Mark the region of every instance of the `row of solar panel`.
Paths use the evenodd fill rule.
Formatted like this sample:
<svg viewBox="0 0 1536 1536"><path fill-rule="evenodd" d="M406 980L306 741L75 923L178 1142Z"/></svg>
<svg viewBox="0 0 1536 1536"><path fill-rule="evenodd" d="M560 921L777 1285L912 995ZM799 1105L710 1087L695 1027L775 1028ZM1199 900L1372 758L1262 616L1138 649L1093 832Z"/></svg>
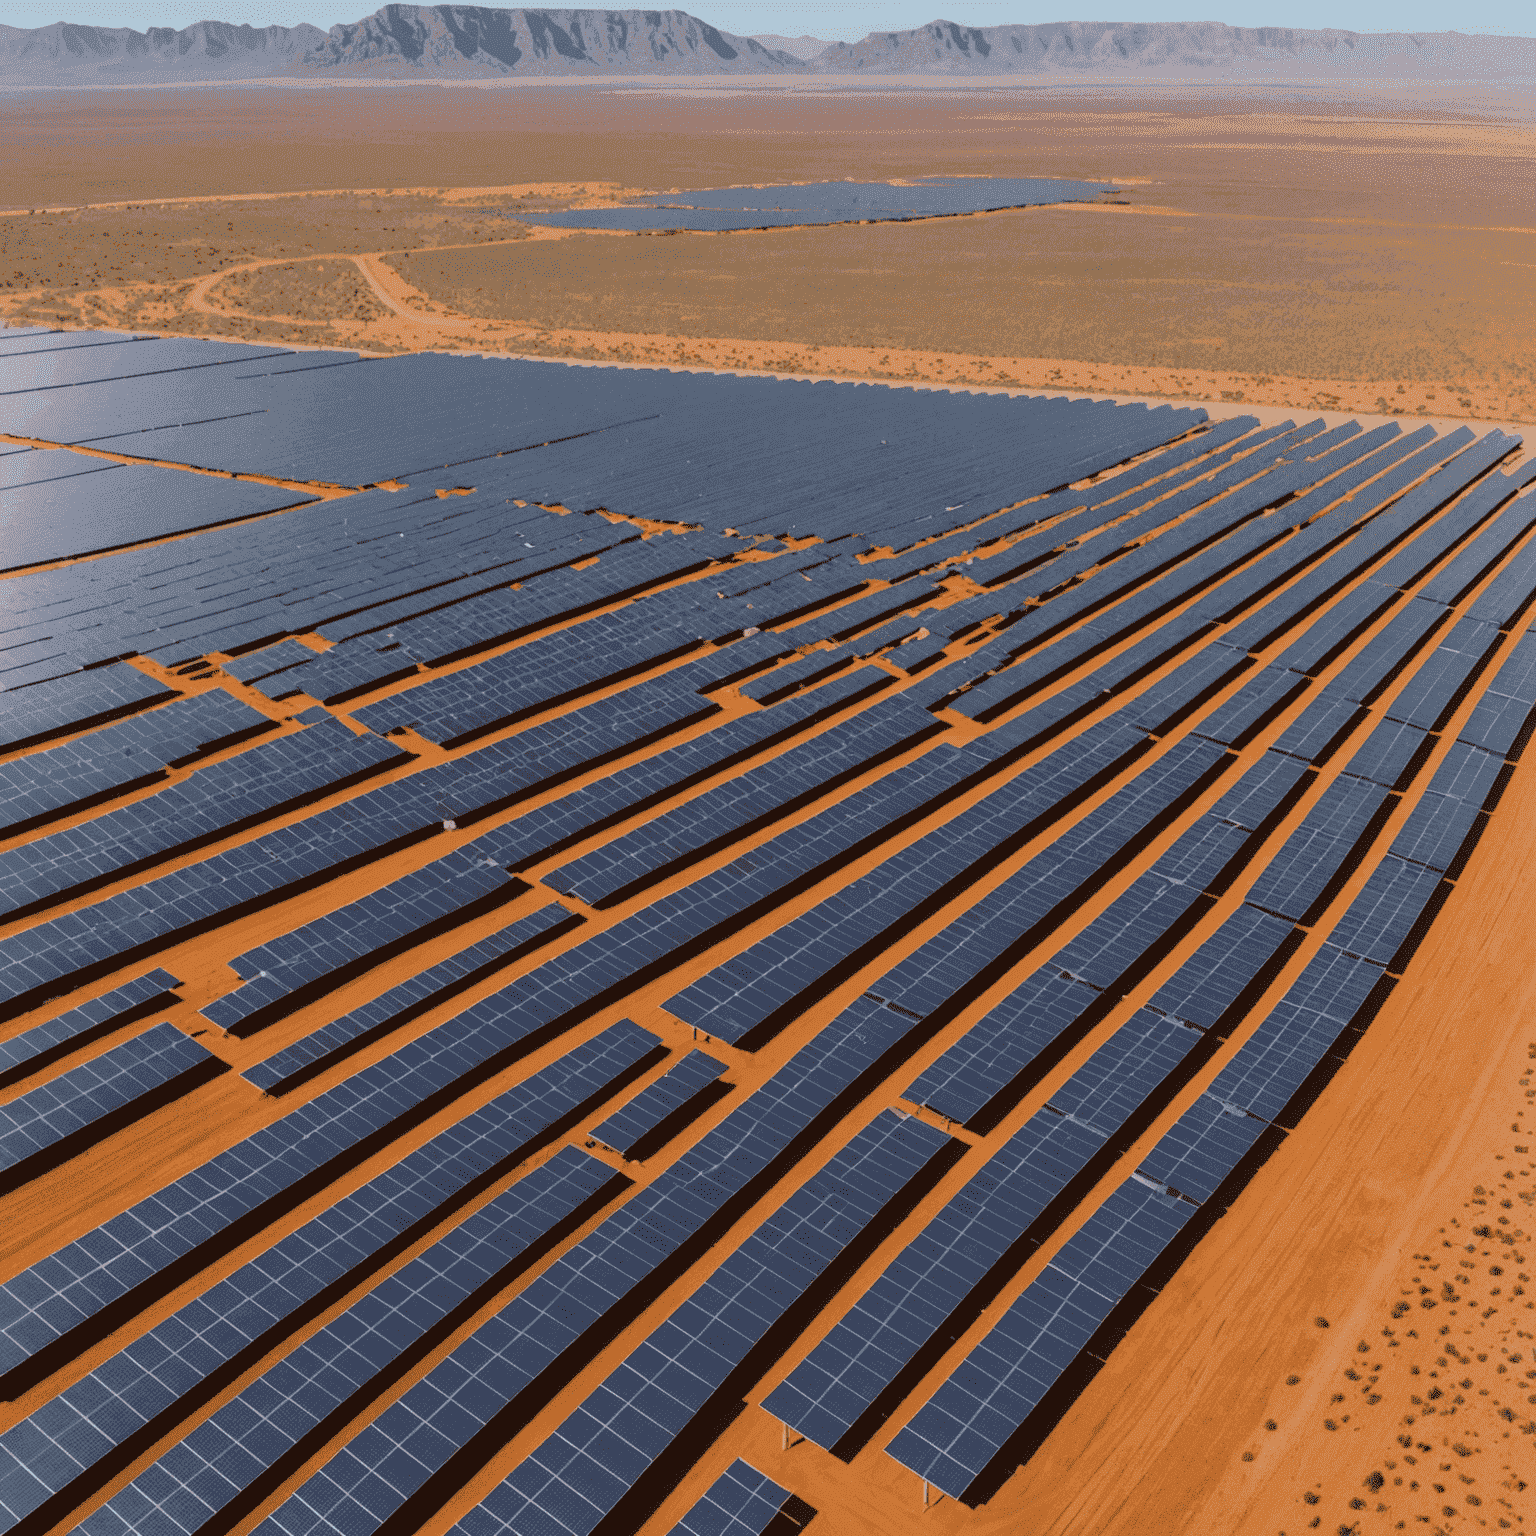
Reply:
<svg viewBox="0 0 1536 1536"><path fill-rule="evenodd" d="M972 684L952 705L974 718L987 719L1012 708L1073 665L1129 636L1173 605L1203 593L1203 602L1183 616L1190 639L1206 625L1229 618L1234 599L1258 595L1282 573L1323 552L1369 508L1348 503L1328 514L1309 497L1301 497L1263 516L1265 509L1331 471L1342 470L1375 447L1364 467L1379 472L1390 469L1410 439L1381 443L1377 434L1366 434L1335 449L1317 461L1283 466L1236 490L1209 511L1213 520L1220 509L1237 531L1207 547L1198 515L1180 527L1193 558L1164 572L1158 552L1164 540L1152 541L1142 552L1112 564L1100 583L1087 582L948 668L950 689ZM1375 489L1382 500L1445 457L1445 445L1433 443ZM1088 624L1049 643L1072 618L1088 618ZM1319 521L1270 550L1271 546L1310 517ZM1250 571L1236 571L1237 565L1267 554ZM1331 499L1331 485L1316 492ZM1255 570L1264 572L1255 592Z"/></svg>
<svg viewBox="0 0 1536 1536"><path fill-rule="evenodd" d="M1070 1382L1074 1360L1102 1357L1121 1331L1110 1327L1111 1316L1137 1286L1153 1294L1155 1266L1196 1205L1212 1202L1260 1145L1266 1125L1293 1126L1374 1014L1390 982L1450 889L1439 869L1413 868L1393 846L1296 983L1253 1031L1207 1090L1146 1158L1135 1181L1126 1183L1080 1231L888 1447L894 1458L957 1497L970 1496L988 1471L1007 1471L1004 1451ZM1485 818L1507 775L1500 760L1463 741L1449 750L1414 817L1436 814L1429 802L1459 801L1467 814L1450 841L1466 846L1461 829ZM1500 673L1526 716L1536 717L1536 681L1530 677L1531 658L1511 654ZM1252 918L1247 937L1217 935L1206 947L1229 968L1243 952L1280 954L1274 942L1252 946L1260 919ZM1393 748L1372 755L1402 782L1400 739L1408 729L1388 719L1375 734ZM842 1356L829 1350L817 1376L815 1356L802 1367L801 1401L808 1385L828 1396L827 1372L850 1352L845 1340ZM1430 669L1436 709L1464 692L1462 676ZM775 1411L799 1407L793 1377L766 1406ZM1498 599L1517 609L1530 599L1530 574ZM1481 657L1473 652L1462 664L1471 672Z"/></svg>
<svg viewBox="0 0 1536 1536"><path fill-rule="evenodd" d="M84 980L99 969L128 963L168 940L264 903L299 883L323 879L439 829L444 821L487 814L587 766L641 746L654 737L716 710L695 691L731 665L729 646L722 652L456 761L441 764L373 790L295 825L262 835L241 846L87 907L88 920L58 919L0 940L0 1012L12 1014ZM405 756L379 742L369 749L353 737L359 749L401 762ZM741 642L740 659L750 665L756 638Z"/></svg>
<svg viewBox="0 0 1536 1536"><path fill-rule="evenodd" d="M1083 1140L1084 1131L1041 1111L899 1259L824 1343L764 1404L829 1448L848 1439L858 1423L900 1394L900 1381L921 1373L923 1340L938 1337L936 1331L969 1295L976 1311L987 1295L976 1291L988 1268L977 1261L985 1254L997 1264L1049 1204L1087 1166L1098 1144L1091 1135L1078 1156L1042 1150L1061 1138ZM1119 1119L1103 1124L1102 1114L1087 1116L1091 1129L1112 1134L1159 1076L1175 1070L1199 1036L1162 1017L1161 1010L1142 1010L1050 1102L1056 1112L1082 1122L1085 1090L1118 1102ZM1247 974L1234 987L1229 973L1220 1003L1190 1008L1182 972L1155 997L1154 1004L1174 1004L1205 1028L1216 1026L1236 998L1269 961L1288 935L1288 925L1274 924L1277 942L1254 947L1250 941L1261 915L1237 916L1187 967L1195 984L1208 984L1216 963ZM1333 935L1339 942L1350 945L1364 926L1380 918L1385 888L1393 897L1391 954L1431 900L1439 875L1419 884L1412 900L1401 890L1402 861L1389 855ZM1102 936L1085 945L1076 940L1036 975L1066 980L1086 1002L1100 986L1124 994L1111 973L1094 974L1073 951L1106 952ZM1452 756L1435 784L1470 783L1464 764ZM949 931L932 942L949 958L967 949L964 936ZM1116 938L1125 921L1112 907L1083 937L1100 927ZM1028 1194L1007 1188L1007 1178L1032 1157L1037 1163L1025 1177ZM880 984L883 994L917 1000L900 986L897 976ZM1127 1088L1115 1087L1111 1078L1133 1056ZM1252 776L1262 776L1271 797L1277 776L1266 763ZM1389 720L1376 735L1395 739L1404 729ZM1478 801L1491 782L1486 772L1475 781ZM1536 705L1536 686L1526 686L1525 711ZM1166 1072L1147 1072L1160 1053ZM935 1300L952 1291L948 1312ZM987 1199L995 1194L1002 1203L989 1211ZM1197 827L1180 842L1192 842L1201 832ZM1328 976L1328 985L1338 991L1338 977ZM1229 933L1236 922L1247 934ZM908 1092L921 1101L920 1086ZM1324 969L1331 972L1337 965L1325 960ZM974 952L960 962L975 964ZM950 1227L959 1235L946 1242ZM1476 749L1457 747L1462 756ZM1316 701L1326 712L1327 700ZM1345 985L1339 995L1352 995Z"/></svg>
<svg viewBox="0 0 1536 1536"><path fill-rule="evenodd" d="M563 519L538 508L514 509L488 484L470 498L439 499L432 482L458 483L453 475L440 471L407 498L383 490L349 498L341 516L329 501L148 549L131 549L96 560L14 578L11 666L3 679L11 689L139 650L175 667L204 652L247 650L296 630L334 625L359 633L592 557L639 538L635 530L595 518ZM223 483L190 476L199 485Z"/></svg>
<svg viewBox="0 0 1536 1536"><path fill-rule="evenodd" d="M354 592L367 603L395 602L406 592L465 580L465 559L471 566L497 563L495 559L477 562L464 547L467 524L464 511L442 512L442 502L416 500L413 527L430 511L434 522L454 516L460 519L453 553L445 552L449 568L457 558L458 570L430 571L431 554L417 538L387 539L379 517L401 519L401 507L386 508L390 493L380 492L351 502L339 525L342 529L361 524L362 545L356 534L337 543L322 530L338 526L329 504L310 513L285 514L281 531L259 522L213 533L193 542L204 546L193 559L211 560L208 570L219 569L223 582L195 581L183 587L174 628L187 639L164 633L158 617L151 619L142 602L145 594L162 584L150 574L168 566L165 552L93 562L92 569L42 574L17 586L17 612L47 611L54 626L72 600L109 615L107 627L115 633L92 635L90 644L116 647L106 654L121 654L134 633L161 637L151 644L138 646L173 662L199 650L228 649L250 644L304 622L303 608L308 604L310 626L338 618L347 606L344 593ZM893 409L904 418L918 404L927 416L953 417L952 427L977 414L975 402L936 398L905 402L897 393L834 389L830 400L824 391L755 380L733 380L722 397L720 381L712 382L706 395L688 376L600 374L595 381L598 393L636 399L680 394L688 403L676 420L691 442L692 452L667 454L638 466L621 433L578 437L574 443L552 443L571 434L554 427L554 417L573 409L590 420L593 409L602 410L592 396L592 381L585 380L572 392L572 370L555 367L513 365L517 377L510 376L506 365L480 360L465 370L466 359L449 363L448 372L456 383L471 384L470 373L485 373L489 388L476 388L476 397L488 404L500 384L509 385L517 402L510 414L526 418L522 429L493 423L506 421L507 395L501 394L502 411L486 419L483 409L457 410L452 427L468 452L437 451L452 464L474 458L477 495L494 504L485 510L500 512L509 500L547 500L525 484L534 467L526 453L505 461L484 455L542 442L553 446L533 451L542 456L575 449L601 479L609 462L632 477L666 461L671 466L663 492L669 505L660 515L677 521L679 502L722 504L706 487L693 492L677 485L676 464L691 464L690 473L718 476L727 461L704 463L697 455L698 436L717 430L722 442L734 433L738 440L746 423L754 433L761 419L762 384L770 383L769 393L780 406L810 410L817 423L816 436L828 446L844 440L827 433L827 405L838 415L877 422ZM298 468L278 462L284 452L276 439L260 464L244 462L253 441L259 441L277 414L304 413L304 395L317 389L330 394L346 376L350 383L344 409L355 409L363 396L380 406L377 388L386 382L380 371L349 360L336 367L319 356L301 361L256 358L259 367L234 374L241 354L232 351L208 367L195 369L199 405L204 412L212 409L207 397L223 377L239 394L278 404L278 412L253 416L248 409L231 412L226 424L204 418L204 426L141 434L165 439L159 443L112 441L146 455L175 459L190 448L189 436L203 440L190 457L200 463L222 463L216 438L237 456L227 466L270 475ZM1087 403L998 401L982 411L1014 420L1023 430L1017 445L1049 445L1069 422L1078 422L1074 452L1091 454L1093 469L1103 468L1130 454L1155 446L1200 421L1199 413L1125 411ZM69 390L48 389L36 397L11 396L11 412L30 412L26 399L38 401L39 426L59 434L57 440L79 440L106 424L100 406L90 403L98 394L108 406L106 415L140 414L148 401L124 397L121 384L145 366L146 348L159 344L137 343L127 349L140 357L114 380L109 366L98 385L82 381ZM1079 476L1080 460L1040 463L1034 479L1056 472L1062 478L1032 486L1017 483L1019 457L992 452L989 471L1013 480L1005 489L985 493L992 510ZM416 490L452 488L459 481L420 462L404 463L392 454L389 471L375 469L372 476L337 474L335 465L309 465L318 473L300 473L296 478L351 482L410 474L420 476ZM191 620L203 633L189 652L187 592L196 592L200 609L223 602L228 615L217 638L205 620ZM408 563L418 579L392 592L381 589L379 577L370 573L359 582L358 563L365 550L368 560L382 560L386 568L398 570ZM253 561L241 551L259 546L281 553L282 576L264 572L257 585L269 595L263 602L252 592ZM378 436L376 417L373 431L363 435L375 445L397 450L400 442L420 441L427 427L443 428L447 422L417 420L413 430L393 438ZM886 444L897 443L904 462L912 455L910 433L904 436L889 425L876 425ZM505 562L515 542L508 529L487 526L486 533ZM167 386L151 410L168 409L180 374L159 374ZM435 375L446 360L402 359L406 373L424 368ZM591 526L587 534L589 553L617 536ZM502 440L472 446L463 434L489 431ZM176 545L180 555L169 557L179 576L187 575L188 551ZM929 499L933 506L953 506L953 485ZM317 613L305 594L332 603L332 614ZM100 359L119 348L75 349L76 358L88 352ZM116 604L100 600L104 584L120 599ZM315 544L318 529L321 543L335 551L329 560ZM848 531L824 527L814 530L825 537ZM728 455L734 472L740 468L741 452ZM85 654L74 659L72 665L104 658ZM612 496L600 495L590 505L612 504ZM887 516L875 520L887 532L891 519ZM275 599L282 597L286 615L279 614ZM553 526L564 520L545 517L541 523ZM198 477L199 486L223 484ZM931 458L921 466L932 476ZM568 482L569 473L561 470L557 477ZM542 417L549 426L532 425ZM299 430L297 438L313 437ZM334 445L324 451L334 457ZM651 514L657 510L648 497Z"/></svg>
<svg viewBox="0 0 1536 1536"><path fill-rule="evenodd" d="M0 763L0 833L12 837L59 816L75 814L113 796L149 784L171 767L235 744L274 726L267 716L216 688L131 717L54 747Z"/></svg>
<svg viewBox="0 0 1536 1536"><path fill-rule="evenodd" d="M12 1524L44 1513L63 1493L75 1499L111 1474L113 1457L154 1438L157 1426L191 1393L194 1402L230 1365L281 1342L316 1304L340 1294L486 1187L660 1052L657 1037L624 1020L502 1094L347 1195L167 1318L0 1438L4 1506ZM383 1288L418 1298L394 1319L380 1318L377 1301L358 1303L307 1348L315 1370L301 1393L292 1359L276 1373L287 1400L263 1436L235 1436L243 1469L291 1443L327 1414L314 1411L313 1392L335 1393L338 1357L353 1356L354 1389L386 1363L358 1337L358 1323L395 1352L425 1330L416 1278L446 1282L447 1294L428 1302L427 1327L477 1291L527 1245L530 1206L552 1206L557 1222L613 1180L610 1170L569 1148L552 1164L523 1180L415 1262L423 1268L387 1279ZM224 1423L249 1419L251 1403L272 1404L270 1381L253 1386L222 1413ZM478 1265L459 1268L465 1236L482 1250ZM218 1417L202 1429L200 1446L212 1437L228 1448ZM497 1232L497 1203L512 1217L509 1233Z"/></svg>
<svg viewBox="0 0 1536 1536"><path fill-rule="evenodd" d="M339 721L328 720L256 745L239 754L203 768L182 781L66 829L35 838L0 855L0 914L12 919L110 882L410 761L409 755L374 737L356 735Z"/></svg>

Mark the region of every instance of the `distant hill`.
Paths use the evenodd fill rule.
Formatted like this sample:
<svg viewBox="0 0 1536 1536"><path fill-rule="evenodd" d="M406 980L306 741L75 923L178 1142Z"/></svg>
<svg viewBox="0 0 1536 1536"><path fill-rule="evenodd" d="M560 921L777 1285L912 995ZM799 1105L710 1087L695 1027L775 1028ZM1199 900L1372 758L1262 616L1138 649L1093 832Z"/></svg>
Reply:
<svg viewBox="0 0 1536 1536"><path fill-rule="evenodd" d="M184 29L152 28L145 32L60 22L32 30L0 25L0 80L10 83L57 85L259 78L297 73L300 59L327 41L326 33L314 26L256 28L204 20Z"/></svg>
<svg viewBox="0 0 1536 1536"><path fill-rule="evenodd" d="M813 61L818 72L926 75L1099 74L1157 71L1183 74L1236 72L1309 77L1349 74L1446 78L1536 78L1536 39L1457 34L1359 33L1331 29L1237 28L1214 22L1123 24L1079 22L973 28L942 20L910 31L871 34L855 44L834 43Z"/></svg>
<svg viewBox="0 0 1536 1536"><path fill-rule="evenodd" d="M1252 75L1292 79L1355 76L1485 79L1536 79L1536 39L1234 27L1212 22L1126 25L1082 22L975 28L941 20L911 31L872 33L857 43L823 45L818 38L738 37L682 11L512 10L466 5L391 4L356 22L331 27L328 34L312 26L255 28L205 20L185 29L153 28L146 33L61 22L31 30L0 25L0 86L71 86L282 78L370 77L395 79L506 76L606 76L848 74L935 76L1063 75Z"/></svg>

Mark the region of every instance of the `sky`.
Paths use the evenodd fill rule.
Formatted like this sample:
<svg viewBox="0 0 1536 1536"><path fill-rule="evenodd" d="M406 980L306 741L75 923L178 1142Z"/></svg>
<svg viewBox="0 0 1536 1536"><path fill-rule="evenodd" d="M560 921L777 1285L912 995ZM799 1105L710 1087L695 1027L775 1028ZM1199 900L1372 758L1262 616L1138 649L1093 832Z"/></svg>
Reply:
<svg viewBox="0 0 1536 1536"><path fill-rule="evenodd" d="M1197 0L1186 10L1156 4L1091 0L1080 10L1041 10L1008 0L788 0L785 4L765 0L682 0L682 6L723 30L741 35L764 33L855 41L872 31L916 28L940 16L975 27L1075 19L1124 22L1214 20L1237 26L1335 27L1360 31L1458 31L1536 36L1536 7L1528 0L1466 0L1454 5L1439 0ZM384 0L0 0L0 23L18 27L38 27L60 19L114 27L182 26L209 17L237 23L293 25L304 20L322 28L370 13ZM608 0L607 8L622 8L626 0Z"/></svg>

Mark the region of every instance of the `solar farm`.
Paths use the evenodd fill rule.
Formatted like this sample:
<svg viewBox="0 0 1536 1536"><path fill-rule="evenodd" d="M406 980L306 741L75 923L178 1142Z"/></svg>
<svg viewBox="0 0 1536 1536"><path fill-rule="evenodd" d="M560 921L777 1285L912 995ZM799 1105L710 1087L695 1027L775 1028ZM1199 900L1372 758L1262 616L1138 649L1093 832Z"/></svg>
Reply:
<svg viewBox="0 0 1536 1536"><path fill-rule="evenodd" d="M824 1530L888 1491L960 1531L999 1504L1187 1263L1303 1128L1457 899L1536 729L1536 464L1508 434L1208 416L1205 410L427 354L394 357L38 328L0 332L0 1224L14 1234L0 1299L0 1532L284 1536L760 1536Z"/></svg>

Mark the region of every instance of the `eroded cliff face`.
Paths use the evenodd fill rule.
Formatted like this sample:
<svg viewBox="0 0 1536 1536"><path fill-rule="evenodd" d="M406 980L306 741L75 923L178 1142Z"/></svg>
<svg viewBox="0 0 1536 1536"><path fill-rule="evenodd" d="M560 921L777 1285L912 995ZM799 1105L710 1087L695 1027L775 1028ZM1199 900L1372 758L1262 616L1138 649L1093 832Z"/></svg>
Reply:
<svg viewBox="0 0 1536 1536"><path fill-rule="evenodd" d="M804 64L785 53L771 52L752 39L726 34L683 11L509 10L453 5L426 7L393 3L357 23L333 27L327 40L304 60L306 68L324 71L395 67L396 71L544 74L782 73L803 70Z"/></svg>

